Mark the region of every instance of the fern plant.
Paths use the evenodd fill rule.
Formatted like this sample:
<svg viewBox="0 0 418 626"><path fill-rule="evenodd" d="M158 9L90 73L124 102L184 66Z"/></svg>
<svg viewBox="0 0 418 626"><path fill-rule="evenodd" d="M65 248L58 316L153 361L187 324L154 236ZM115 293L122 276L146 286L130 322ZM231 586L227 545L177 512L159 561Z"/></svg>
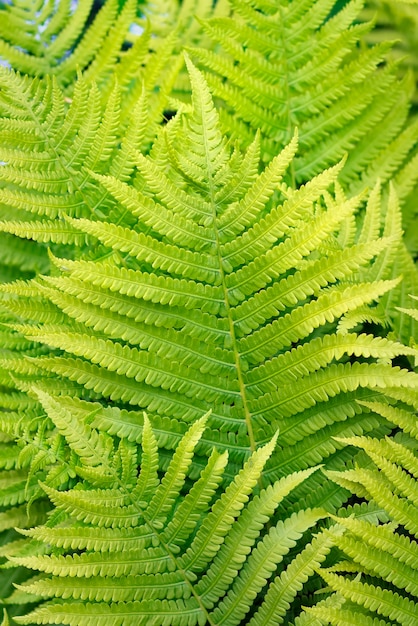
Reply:
<svg viewBox="0 0 418 626"><path fill-rule="evenodd" d="M401 204L415 182L415 123L406 122L408 93L396 79L396 68L384 65L385 44L366 51L357 46L371 27L351 26L360 8L353 2L331 19L332 2L277 3L241 1L198 5L205 22L192 21L195 3L160 2L153 5L105 2L96 17L87 1L76 5L16 3L4 8L12 23L32 25L27 44L15 28L0 51L22 73L1 69L0 122L4 161L0 169L0 228L5 243L1 293L0 412L0 586L14 623L101 624L341 624L360 617L366 623L409 623L414 606L415 494L417 379L413 366L416 355L413 264L402 245ZM270 76L284 66L268 51L284 28L291 39L295 90L307 88L305 98L317 95L319 108L305 107L296 132L289 117L284 136L271 135L275 93ZM343 107L364 92L358 80L370 76L370 96L344 119ZM182 43L206 71L205 78L186 55L187 74L183 69ZM310 63L302 53L309 37L318 56ZM309 127L318 144L316 158L306 137ZM399 102L397 123L384 107ZM235 68L244 68L250 80L243 87ZM175 35L167 32L174 17L181 16ZM367 128L381 129L366 141ZM330 80L332 70L348 81ZM388 89L387 104L376 96ZM395 185L386 184L396 170Z"/></svg>
<svg viewBox="0 0 418 626"><path fill-rule="evenodd" d="M127 43L138 43L133 26L136 20L137 2L129 0L120 3L115 0L106 1L98 12L94 11L93 0L82 0L76 3L66 1L58 3L31 2L23 1L3 4L1 8L0 53L8 65L29 76L42 76L55 75L60 84L71 87L78 70L86 70L87 75L103 81L112 74L115 63L133 56L133 50L123 50ZM138 52L136 44L133 49Z"/></svg>
<svg viewBox="0 0 418 626"><path fill-rule="evenodd" d="M103 245L98 259L53 259L61 275L40 278L28 285L3 288L12 296L3 305L34 323L11 325L16 332L49 348L9 366L20 389L26 391L36 377L40 388L50 391L58 379L71 381L71 393L86 399L106 398L120 408L132 406L151 411L159 419L173 418L175 431L208 410L213 410L206 438L210 449L214 443L232 450L230 458L240 466L248 454L280 428L277 461L268 469L271 479L330 457L337 463L339 447L330 443L330 434L364 432L380 426L361 410L351 411L355 395L365 388L367 396L389 387L413 389L416 384L415 374L388 364L399 355L414 355L413 350L390 340L346 331L352 327L340 317L374 301L394 286L394 281L374 280L384 268L390 237L376 237L371 224L379 220L377 203L369 203L369 215L360 234L346 232L359 199L346 200L340 189L333 198L326 188L335 181L339 167L328 170L297 191L280 181L296 149L296 139L261 173L257 172L259 144L257 137L247 153L231 152L219 129L216 110L200 73L190 64L194 92L192 112L176 117L161 131L149 157L132 152L138 170L132 185L109 174L89 174L97 183L95 193L113 196L115 207L110 219L65 218L61 224L84 237L93 237ZM33 237L33 223L5 222L5 229ZM390 198L387 220L397 213L395 197ZM351 355L361 356L370 362L350 362ZM41 320L37 313L40 307L46 312ZM115 213L123 217L113 224ZM198 144L201 133L207 141ZM64 381L63 393L70 393ZM332 397L333 411L327 408Z"/></svg>
<svg viewBox="0 0 418 626"><path fill-rule="evenodd" d="M366 20L372 17L376 22L376 27L369 33L368 40L373 43L383 39L391 39L396 42L391 51L391 55L396 62L400 63L404 73L410 72L415 80L415 89L412 99L414 112L416 113L417 97L416 85L418 61L418 41L417 37L418 27L418 7L416 2L393 2L389 0L384 0L376 2L371 1L367 4L362 14L362 19ZM410 193L405 201L404 213L405 235L406 244L416 257L418 250L418 241L417 230L414 225L416 217L416 210L414 200L416 193L416 188Z"/></svg>
<svg viewBox="0 0 418 626"><path fill-rule="evenodd" d="M255 2L248 0L231 0L231 17L217 18L204 22L203 28L223 52L193 48L192 55L207 69L206 78L215 95L231 105L221 110L223 122L232 136L251 141L253 130L259 128L263 135L263 158L268 161L277 153L277 146L288 142L296 125L300 135L300 151L293 164L291 172L294 182L304 182L349 152L341 177L342 181L356 191L373 182L377 176L386 181L408 162L416 148L417 124L406 121L413 84L398 81L393 66L384 63L390 46L387 40L370 47L359 47L359 43L371 27L370 23L356 24L362 2L346 2L341 10L330 16L335 2L277 3ZM398 185L398 193L403 197L410 189L416 175L415 169L403 182L407 186ZM372 132L383 120L380 133ZM364 91L364 80L369 86Z"/></svg>

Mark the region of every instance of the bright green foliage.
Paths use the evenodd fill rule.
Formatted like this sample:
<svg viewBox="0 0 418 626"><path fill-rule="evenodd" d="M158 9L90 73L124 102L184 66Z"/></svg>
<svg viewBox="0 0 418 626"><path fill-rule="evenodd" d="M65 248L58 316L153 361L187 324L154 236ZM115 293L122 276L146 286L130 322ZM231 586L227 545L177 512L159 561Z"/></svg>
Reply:
<svg viewBox="0 0 418 626"><path fill-rule="evenodd" d="M105 193L98 188L88 171L117 176L126 181L135 166L128 152L134 148L145 148L155 132L155 125L160 122L165 102L165 79L161 77L161 94L149 97L150 110L145 111L142 93L146 93L146 84L136 95L135 107L127 119L126 104L131 105L131 95L126 103L120 84L116 81L103 104L103 93L85 77L78 79L71 99L66 98L53 76L42 80L23 77L3 67L0 76L0 135L2 143L2 155L5 163L0 170L1 230L40 242L70 243L81 247L86 237L78 236L63 216L87 217L109 213L111 209ZM45 264L36 264L34 257L32 269L45 270ZM32 256L43 252L35 246ZM110 214L111 218L117 220L119 216ZM5 263L11 264L6 257Z"/></svg>
<svg viewBox="0 0 418 626"><path fill-rule="evenodd" d="M21 0L20 1L2 6L0 24L0 54L14 69L31 76L56 75L61 85L69 85L74 81L77 71L87 69L86 75L91 79L103 81L113 73L115 63L122 61L123 66L132 65L135 52L141 49L140 38L129 32L136 17L137 2L132 0L120 3L116 0L108 0L97 14L93 9L93 0L85 0L75 3L65 0L59 3ZM121 49L126 40L134 44L128 52Z"/></svg>
<svg viewBox="0 0 418 626"><path fill-rule="evenodd" d="M399 0L397 3L393 0L371 0L365 7L362 17L365 21L374 19L378 27L373 29L368 36L369 41L376 43L385 39L394 41L395 43L391 50L391 56L402 63L406 68L410 69L414 72L415 76L418 69L418 59L417 55L418 37L417 25L418 23L418 2L415 0ZM412 102L417 105L417 92Z"/></svg>
<svg viewBox="0 0 418 626"><path fill-rule="evenodd" d="M61 275L36 280L27 292L19 283L6 291L23 297L4 299L5 307L34 322L11 325L28 340L49 347L9 365L20 389L26 390L36 376L38 387L47 391L64 383L61 394L69 394L66 379L74 385L71 394L90 399L88 389L120 408L146 409L155 415L155 424L168 417L181 424L192 422L209 410L213 411L205 437L206 451L215 444L230 451L231 462L239 468L247 456L279 430L278 446L267 471L268 481L330 458L337 467L340 447L330 436L349 436L379 429L380 423L352 399L372 399L388 386L411 391L416 387L416 374L390 365L395 357L415 354L413 350L388 339L338 328L348 315L360 310L379 313L373 303L397 283L379 279L391 258L389 227L373 229L370 224L379 218L377 205L370 202L363 230L348 237L346 229L360 200L347 200L337 184L334 195L326 189L335 182L340 166L329 169L298 190L281 182L297 148L296 138L259 174L257 170L259 151L258 137L246 152L231 151L219 128L218 117L207 87L199 72L189 63L193 94L193 110L177 116L161 130L148 158L133 149L127 151L130 167L135 164L138 170L132 185L113 170L106 175L90 172L90 180L96 180L95 195L109 194L114 202L109 220L103 215L61 220L78 237L101 242L100 259L86 260L53 259ZM323 493L323 500L339 505L346 494L333 488ZM387 219L390 225L397 207L390 198ZM165 444L171 448L177 442L178 424L172 435ZM33 311L34 306L49 312L41 320Z"/></svg>
<svg viewBox="0 0 418 626"><path fill-rule="evenodd" d="M418 92L416 88L418 73L418 3L414 0L371 0L366 5L361 17L366 21L373 19L377 26L368 34L367 39L370 43L376 44L385 40L393 40L394 44L390 51L390 57L395 63L400 64L405 74L410 72L415 80L415 90L412 96L412 100L415 114L418 100ZM418 252L418 233L415 225L417 217L416 201L417 185L408 195L403 206L405 234L405 241L409 250L416 256ZM407 181L409 177L408 171L416 167L413 160L409 165L402 179Z"/></svg>
<svg viewBox="0 0 418 626"><path fill-rule="evenodd" d="M347 560L320 572L326 582L337 593L340 600L338 606L316 606L308 612L318 617L321 624L391 624L396 623L412 626L416 623L416 606L418 598L418 497L417 482L418 475L417 434L415 429L415 440L406 435L380 440L363 437L347 439L346 443L362 449L373 463L362 460L357 468L344 472L331 472L329 476L341 484L349 485L352 492L373 501L385 510L390 521L386 524L376 526L369 522L349 517L337 520L347 531L335 539L335 543L342 551ZM401 412L376 405L371 408L386 415L391 414L395 423L405 422L406 411ZM411 425L414 416L409 413Z"/></svg>
<svg viewBox="0 0 418 626"><path fill-rule="evenodd" d="M231 484L221 493L217 492L227 461L227 454L213 451L199 477L179 500L196 446L204 430L206 418L195 421L181 440L163 477L158 476L158 452L155 436L148 420L144 424L139 477L137 470L137 446L123 439L119 441L78 422L60 403L43 394L39 394L48 414L74 454L71 464L84 480L73 489L61 492L42 484L60 514L45 525L20 532L29 538L10 548L9 561L46 573L18 586L15 599L30 594L49 600L27 616L15 619L16 623L115 624L258 624L264 611L275 611L277 615L291 614L290 605L297 591L327 555L338 533L321 533L293 560L287 554L324 513L319 510L306 510L279 521L266 531L265 524L285 496L314 470L289 475L274 485L253 494L262 469L274 447L276 439L254 452ZM245 618L254 600L271 578L270 591L251 620ZM287 564L279 577L275 575L276 566L286 558ZM292 587L286 580L291 575Z"/></svg>
<svg viewBox="0 0 418 626"><path fill-rule="evenodd" d="M222 48L224 54L210 50L192 49L193 56L208 70L206 77L214 95L221 97L231 107L222 110L223 121L234 137L251 139L254 129L261 129L263 138L263 158L269 160L277 153L277 146L288 142L296 125L300 135L300 151L292 166L292 178L298 182L306 181L350 150L341 178L357 190L374 181L377 176L386 181L408 162L408 157L415 148L418 134L418 125L405 123L412 83L399 83L391 66L381 67L390 46L386 41L369 48L358 47L358 43L371 28L370 24L354 24L363 4L352 0L329 20L334 4L333 0L317 2L309 1L296 3L243 0L231 0L232 17L212 19L204 24L204 29ZM397 189L402 198L410 189L411 179L407 188ZM373 132L384 117L384 131Z"/></svg>
<svg viewBox="0 0 418 626"><path fill-rule="evenodd" d="M348 157L340 175L340 181L351 194L372 186L379 180L384 183L393 178L397 193L403 204L403 225L407 233L406 241L413 255L418 251L416 238L417 226L416 190L418 169L418 121L408 117L409 104L414 88L412 77L407 74L401 82L393 65L386 60L389 47L388 38L371 47L358 44L370 31L371 23L356 23L363 2L355 0L343 4L343 8L330 17L335 1L306 2L231 0L231 16L214 18L203 23L204 30L217 46L215 50L201 47L190 49L192 56L206 71L205 75L212 92L227 105L220 110L223 126L232 137L247 145L252 141L255 130L260 129L262 134L261 157L268 163L277 152L277 147L288 143L296 126L299 132L299 150L288 172L288 178L293 184L305 182L348 153ZM415 293L418 287L418 274L403 243L398 246L391 268L392 276L404 275L404 283L394 297L406 307L407 294ZM397 336L407 342L417 331L415 324L401 317L389 306L387 313L393 324Z"/></svg>
<svg viewBox="0 0 418 626"><path fill-rule="evenodd" d="M16 2L0 6L0 127L0 594L7 607L2 624L107 624L297 626L414 624L417 602L417 373L417 273L409 250L414 251L417 123L408 113L413 84L390 59L388 42L369 47L372 25L361 24L361 2L244 0L127 2L104 0L100 9L90 1Z"/></svg>
<svg viewBox="0 0 418 626"><path fill-rule="evenodd" d="M176 74L176 65L166 70L166 51L154 55L151 61L147 61L149 35L143 36L142 54L137 48L136 63L147 63L148 79L162 88L147 97L153 108L144 111L145 93L151 86L140 82L125 96L124 86L115 81L110 91L90 83L87 76L77 81L71 98L66 97L53 75L41 80L21 76L2 67L0 78L1 89L0 96L2 157L6 162L0 170L0 222L2 253L0 272L2 283L18 278L27 278L50 270L46 244L52 244L55 251L62 250L62 243L73 249L85 250L89 240L74 229L64 216L108 215L110 220L117 222L121 215L114 213L114 204L103 189L99 189L89 173L91 168L98 172L129 178L134 166L129 151L133 148L146 149L161 118L170 85ZM27 405L27 398L19 396L9 371L21 366L23 352L33 356L33 344L3 328L0 358L0 402L4 408L13 409ZM32 299L32 315L39 320L57 319L56 311ZM11 323L10 313L2 310L2 322ZM122 70L118 74L119 81L124 78ZM132 98L136 104L132 111ZM124 77L130 79L129 71Z"/></svg>

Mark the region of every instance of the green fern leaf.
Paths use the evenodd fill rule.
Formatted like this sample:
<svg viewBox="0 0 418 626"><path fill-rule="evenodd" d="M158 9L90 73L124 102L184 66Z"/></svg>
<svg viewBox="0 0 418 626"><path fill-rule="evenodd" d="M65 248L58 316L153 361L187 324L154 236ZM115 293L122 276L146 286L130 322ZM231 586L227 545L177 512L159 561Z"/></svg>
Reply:
<svg viewBox="0 0 418 626"><path fill-rule="evenodd" d="M369 170L361 185L370 184L374 171L389 178L396 167L405 164L405 154L413 149L417 127L404 125L411 85L396 82L392 68L386 71L377 69L389 48L387 42L355 51L356 43L370 28L369 24L353 25L361 8L361 2L351 2L329 18L333 3L314 2L295 8L285 1L275 5L240 1L232 1L231 16L204 21L203 27L208 35L222 49L215 52L203 48L191 49L192 54L207 70L207 79L213 92L224 100L228 106L222 120L233 135L245 139L247 127L262 129L264 158L269 159L276 153L276 144L286 145L294 126L299 127L301 151L293 166L293 174L298 181L307 180L331 162L340 159L348 148L352 150L344 172L345 179L360 188L357 174L369 164ZM384 116L385 127L373 132ZM367 93L362 88L365 80L368 86ZM386 96L383 100L380 94L384 91Z"/></svg>
<svg viewBox="0 0 418 626"><path fill-rule="evenodd" d="M69 491L57 491L44 484L45 490L59 509L60 515L46 526L20 531L28 538L19 550L8 549L9 561L44 573L17 587L21 592L48 600L27 615L15 618L18 623L46 623L60 619L62 623L72 624L77 619L87 623L120 623L121 619L139 623L176 623L176 612L188 612L190 624L217 623L219 611L225 623L240 623L250 607L247 600L239 602L249 584L250 598L259 593L289 550L326 513L321 510L301 512L279 522L265 534L263 529L280 501L314 470L289 476L252 496L263 468L275 445L275 439L252 454L240 472L221 495L217 491L227 457L213 452L206 466L179 506L174 507L188 471L197 442L202 435L207 417L195 422L180 442L165 474L156 488L152 469L156 467L154 437L148 421L144 424L141 473L133 490L123 480L126 471L114 455L110 469L116 486L106 486L106 476L102 476L102 487L97 489L84 482ZM322 549L308 548L304 565L293 559L286 568L295 590L313 574L312 559L319 564L333 543L330 532ZM42 395L48 414L59 423L67 421L68 411L59 412L59 402ZM234 558L229 559L239 537L244 541ZM97 436L86 422L87 439L92 442ZM43 540L55 547L51 553L42 553ZM75 437L67 425L64 435L70 443ZM254 568L260 573L255 584L251 573ZM304 570L299 579L295 572ZM294 592L286 596L291 602Z"/></svg>
<svg viewBox="0 0 418 626"><path fill-rule="evenodd" d="M92 466L105 466L110 452L109 444L110 440L103 436L96 437L94 430L91 434L84 424L77 423L77 421L67 410L67 412L51 398L39 390L38 396L49 416L65 439L70 447L82 461L83 465Z"/></svg>
<svg viewBox="0 0 418 626"><path fill-rule="evenodd" d="M398 622L406 626L413 626L415 619L415 603L407 598L388 590L372 585L355 581L345 581L344 578L335 574L322 572L324 579L346 597L358 604L372 611L376 611L380 614Z"/></svg>
<svg viewBox="0 0 418 626"><path fill-rule="evenodd" d="M308 610L313 616L332 624L348 623L356 619L357 611L366 612L368 621L372 623L382 616L402 624L414 624L416 601L418 596L417 541L418 529L416 523L417 516L416 481L418 470L415 443L406 434L397 437L380 440L363 437L349 439L344 442L362 448L373 464L362 459L362 467L333 475L333 479L347 481L359 495L373 500L384 508L391 522L383 525L350 517L337 519L346 532L335 539L335 543L350 560L320 572L324 579L342 600L339 607L316 606ZM382 413L397 416L397 410L382 404ZM371 403L372 408L379 410L380 404ZM339 574L342 570L349 572L345 578Z"/></svg>
<svg viewBox="0 0 418 626"><path fill-rule="evenodd" d="M332 456L336 463L342 446L330 443L330 436L361 434L377 427L378 420L369 418L367 406L356 410L353 424L343 422L354 398L375 401L379 390L416 388L416 375L390 365L399 355L414 356L414 351L387 339L378 340L353 333L345 335L337 331L341 316L373 303L397 284L398 280L377 280L398 214L392 197L383 239L375 223L379 205L375 189L361 233L346 240L341 233L357 208L358 199L347 200L338 185L333 196L326 188L335 181L342 165L331 168L295 191L281 181L296 149L296 139L259 174L254 173L257 139L246 156L230 150L219 129L219 119L202 75L188 62L194 96L192 111L184 110L163 129L148 157L127 148L126 162L136 163L138 172L135 177L88 173L113 197L114 211L121 223L113 224L111 220L65 218L67 223L88 237L96 237L103 243L106 258L52 259L60 275L35 281L34 293L15 286L21 301L32 295L66 315L37 325L14 325L28 340L49 349L29 357L30 366L14 365L14 373L22 389L29 389L29 376L44 371L35 384L48 393L57 378L72 382L76 395L89 399L90 390L123 409L128 405L156 413L155 419L171 418L180 422L160 421L173 448L184 425L211 409L210 427L202 442L209 454L214 442L224 450L234 441L230 462L239 465L280 427L279 444L281 451L292 445L292 452L273 455L271 477L285 474L284 457L295 472L308 467L304 454L316 464ZM340 417L326 406L335 397ZM234 179L233 198L223 190ZM366 397L360 394L363 388L375 393ZM174 194L177 186L180 190L177 206ZM201 133L206 140L197 147ZM141 436L142 422L134 437ZM88 470L91 481L96 472ZM242 179L245 171L251 180Z"/></svg>
<svg viewBox="0 0 418 626"><path fill-rule="evenodd" d="M407 116L413 87L410 75L399 81L396 75L396 65L383 60L390 54L390 45L380 37L376 45L359 46L357 42L368 36L373 22L358 24L358 16L363 6L362 2L352 1L342 6L320 2L303 4L297 10L284 0L275 5L243 0L233 0L226 17L209 19L203 22L203 29L212 42L212 46L189 48L189 52L205 70L205 76L213 93L223 101L221 121L228 134L245 145L251 143L255 129L262 131L262 159L268 163L276 154L278 145L283 147L290 140L294 127L299 128L300 150L288 171L287 178L292 184L306 182L325 167L349 153L340 178L345 188L354 193L375 185L377 180L387 183L393 178L404 209L403 223L411 251L417 247L414 238L416 215L413 194L417 182L416 151L418 124ZM403 274L405 284L389 298L398 306L405 306L404 288L411 293L416 293L417 275L404 244L399 239L399 248L389 247L382 259L393 255L386 266L392 277ZM416 334L416 329L409 319L398 315L392 306L387 306L384 316L406 343ZM364 316L356 321L369 321Z"/></svg>
<svg viewBox="0 0 418 626"><path fill-rule="evenodd" d="M362 4L354 0L340 9L332 1L283 2L237 0L210 2L160 0L140 10L154 17L137 36L137 2L106 0L99 11L90 1L29 4L25 0L1 7L0 54L23 73L5 67L0 73L0 138L3 149L0 171L1 288L0 421L0 584L15 623L104 624L281 624L412 624L418 586L416 563L416 430L417 376L412 372L415 314L409 299L416 291L416 269L402 242L400 199L405 205L404 225L412 230L411 196L416 184L416 122L407 120L411 80L397 81L395 67L385 61L389 45L362 46L371 26L355 23ZM189 52L206 68L206 80L186 55L186 75L178 45L186 37ZM350 495L372 501L340 508ZM178 26L168 35L166 22L178 16ZM317 590L333 594L315 605ZM326 509L339 512L325 523ZM373 188L366 203L365 185Z"/></svg>
<svg viewBox="0 0 418 626"><path fill-rule="evenodd" d="M123 65L127 64L122 51L123 45L129 40L134 39L136 52L140 51L139 38L129 33L130 27L135 18L136 3L130 0L120 7L115 0L107 0L98 12L94 8L92 0L83 0L76 5L75 10L68 1L59 2L56 6L46 2L39 9L37 4L24 3L24 8L14 4L2 6L2 26L0 30L0 54L19 72L31 76L55 75L63 86L69 86L74 80L78 71L84 70L89 79L98 80L104 83L109 80L114 64L119 61ZM137 71L140 66L141 56L138 60Z"/></svg>

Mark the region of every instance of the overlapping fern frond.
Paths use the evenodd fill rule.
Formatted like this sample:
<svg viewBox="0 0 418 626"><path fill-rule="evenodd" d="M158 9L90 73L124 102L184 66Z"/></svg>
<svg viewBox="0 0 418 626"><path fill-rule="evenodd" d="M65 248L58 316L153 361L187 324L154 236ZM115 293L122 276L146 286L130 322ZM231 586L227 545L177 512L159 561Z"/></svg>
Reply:
<svg viewBox="0 0 418 626"><path fill-rule="evenodd" d="M385 56L390 46L387 41L370 48L359 47L358 43L370 28L371 24L355 24L362 2L351 1L331 17L335 2L289 3L285 1L269 3L250 0L231 0L232 13L230 17L209 20L202 26L222 50L223 54L203 49L192 49L193 55L207 70L206 77L213 92L231 107L222 112L224 124L235 137L252 139L252 129L261 128L263 139L263 157L269 161L277 151L277 147L288 142L296 125L299 129L300 150L292 166L292 175L297 182L304 182L340 158L349 150L349 155L340 179L358 191L378 178L387 180L406 164L416 144L418 128L406 122L412 85L399 83L393 66L385 64ZM398 188L398 192L402 198L409 189ZM373 132L378 126L381 132Z"/></svg>
<svg viewBox="0 0 418 626"><path fill-rule="evenodd" d="M380 219L376 202L370 202L364 227L359 234L351 219L359 199L347 200L335 180L341 166L333 167L297 190L284 183L282 178L296 151L296 138L259 174L259 141L257 136L247 152L232 151L221 133L211 95L200 73L189 63L193 94L193 110L176 116L161 132L148 157L135 149L127 152L138 170L131 183L115 175L89 172L90 180L96 180L95 194L110 194L120 224L96 216L67 218L62 223L83 237L95 238L102 246L99 259L53 260L61 274L8 288L5 305L29 323L11 325L29 341L43 345L49 352L14 361L11 370L20 390L29 390L34 379L47 392L59 387L61 394L110 401L118 408L146 409L153 414L154 423L168 447L175 445L184 425L210 409L212 413L202 453L216 446L230 451L231 462L240 466L247 456L280 429L278 447L264 475L268 481L328 459L335 468L347 455L331 437L383 431L384 425L360 405L353 404L354 398L374 399L389 387L403 389L406 396L416 387L416 374L390 364L394 358L416 354L413 350L394 341L337 328L345 315L362 307L379 317L378 301L397 281L380 280L393 239L374 226ZM113 433L140 440L141 418L121 423L116 415L102 413L95 418ZM329 487L323 493L324 502L340 504L346 493ZM334 195L327 191L331 184L337 185Z"/></svg>
<svg viewBox="0 0 418 626"><path fill-rule="evenodd" d="M64 93L53 76L34 80L2 67L1 74L0 108L1 112L0 129L3 161L0 170L0 192L1 244L0 279L3 283L47 273L50 266L46 244L61 252L65 243L65 254L74 255L77 249L86 250L88 242L64 220L64 215L89 215L93 212L106 212L112 221L120 218L112 212L112 203L89 176L88 166L107 174L112 169L127 178L133 169L127 146L146 149L161 118L170 85L176 74L176 66L172 64L165 75L166 50L154 54L147 62L149 34L143 37L142 50L136 45L134 63L121 65L121 71L111 90L104 82L105 74L94 73L101 81L100 90L89 82L92 72L79 79L70 98ZM1 543L13 541L15 525L31 525L35 519L43 520L46 512L46 501L37 484L39 471L53 479L57 487L67 487L68 474L56 468L47 449L43 412L37 402L16 386L15 376L25 357L45 354L45 350L24 339L8 326L17 318L1 306L0 393L3 468L1 474ZM52 317L57 322L56 309L34 298L30 314L46 321ZM146 65L146 77L142 83L132 83L130 94L126 95L126 81L141 62ZM5 571L0 580L1 597L10 595L10 572ZM148 95L148 101L153 103L152 110L145 112L138 94L153 90L159 84L161 89ZM18 582L26 577L21 567L14 579ZM129 115L142 118L141 124L129 122ZM130 110L132 99L139 102L135 110ZM33 369L26 380L37 380ZM67 386L68 395L72 395L71 386Z"/></svg>
<svg viewBox="0 0 418 626"><path fill-rule="evenodd" d="M29 3L21 0L0 7L0 56L15 69L0 69L0 244L0 593L13 623L102 624L232 624L308 626L412 624L417 602L416 373L417 274L402 242L401 206L412 252L417 126L406 118L412 86L387 59L388 44L365 46L371 26L357 23L362 3L352 1L340 11L332 0L299 2L159 0L153 4L105 0L100 11L89 0ZM181 45L187 45L205 72L207 82L187 57L185 73Z"/></svg>
<svg viewBox="0 0 418 626"><path fill-rule="evenodd" d="M127 97L123 95L119 81L114 80L112 89L103 101L103 92L85 76L77 80L71 100L66 98L53 76L43 80L23 77L10 70L2 68L0 75L0 132L3 162L0 171L1 187L0 191L2 230L42 242L69 243L82 244L82 239L71 237L72 227L61 219L63 215L86 217L106 210L106 196L96 190L88 170L119 176L124 180L128 179L133 167L127 148L145 148L155 132L155 125L161 121L170 80L162 76L165 61L164 56L160 61L160 75L152 77L160 87L159 94L149 95L150 111L143 111L141 94L150 90L145 81L140 90ZM126 109L135 93L137 106L128 119ZM40 221L34 224L34 215Z"/></svg>
<svg viewBox="0 0 418 626"><path fill-rule="evenodd" d="M50 265L46 244L52 245L56 253L65 244L66 254L74 255L75 250L88 250L88 240L71 226L64 216L108 215L110 220L118 221L120 215L113 212L115 204L90 176L89 167L104 173L112 173L128 178L134 167L128 148L146 148L162 115L166 94L162 79L160 93L150 97L153 107L148 115L143 109L140 98L132 116L142 116L142 124L133 124L124 118L124 109L121 105L123 91L117 83L103 103L103 94L85 78L79 78L70 103L52 76L44 79L29 79L2 67L0 79L0 132L3 162L0 168L0 231L2 254L0 264L0 280L5 283L47 273ZM0 348L0 405L4 410L13 411L36 404L16 387L16 382L12 374L23 360L21 355L32 356L43 354L43 350L35 350L32 342L23 341L7 325L16 319L2 307L0 313L2 325L2 342ZM57 322L56 311L37 300L32 301L32 314L46 321L51 317ZM16 432L12 432L11 448ZM143 94L148 87L143 85Z"/></svg>
<svg viewBox="0 0 418 626"><path fill-rule="evenodd" d="M334 532L321 533L304 545L302 551L294 559L288 553L324 514L322 510L306 510L274 523L267 531L266 524L285 495L312 473L312 469L288 476L264 490L254 493L261 471L274 447L275 439L252 454L239 473L221 494L217 491L227 462L227 453L212 452L198 479L184 492L186 479L195 448L203 433L206 418L197 420L182 438L163 477L158 474L158 451L155 436L147 419L144 424L141 456L138 460L138 445L96 431L80 421L50 396L39 394L47 413L72 453L68 463L82 480L72 490L60 491L43 486L57 510L46 525L19 531L28 537L8 548L9 561L43 573L20 585L9 601L45 600L32 613L14 620L22 624L142 624L229 624L265 624L265 615L274 616L271 625L293 614L293 599L315 569L326 557L334 541ZM257 610L248 616L254 600L267 584L269 589Z"/></svg>
<svg viewBox="0 0 418 626"><path fill-rule="evenodd" d="M395 2L392 0L368 0L363 11L362 18L366 21L373 19L376 25L368 35L368 41L375 43L385 40L391 40L395 42L391 55L396 59L401 61L404 70L411 69L417 78L418 64L418 38L417 34L418 14L418 3L414 0L402 0ZM416 92L412 100L415 106L417 103L417 93Z"/></svg>
<svg viewBox="0 0 418 626"><path fill-rule="evenodd" d="M369 0L362 14L362 19L366 20L372 18L375 22L375 27L368 35L367 40L374 43L384 40L392 39L395 43L391 51L391 55L401 66L403 73L411 72L414 77L415 90L412 96L412 101L415 115L418 98L418 92L416 88L418 73L418 4L414 2L394 2L390 0ZM418 251L418 230L416 226L417 215L416 200L417 187L416 184L406 199L403 210L404 216L405 240L408 248L416 258ZM407 170L403 179L407 181L409 174ZM411 163L412 168L416 167Z"/></svg>
<svg viewBox="0 0 418 626"><path fill-rule="evenodd" d="M351 491L361 497L373 501L386 512L388 519L386 524L376 526L371 523L349 517L337 521L347 530L343 535L335 538L335 542L347 560L327 569L321 570L321 574L325 581L336 593L328 603L311 608L308 612L318 618L320 624L332 625L351 624L391 624L396 623L412 626L416 623L416 609L418 598L418 493L417 489L418 469L416 416L409 411L392 408L372 402L370 407L375 411L388 417L396 424L406 428L403 433L394 437L378 440L366 437L347 438L346 443L362 449L364 456L354 470L329 474L334 480L349 487Z"/></svg>
<svg viewBox="0 0 418 626"><path fill-rule="evenodd" d="M356 22L363 3L355 0L344 4L341 10L335 11L334 2L290 3L284 0L275 4L248 0L232 0L230 16L203 21L203 29L212 39L216 48L190 48L191 54L206 71L205 75L213 94L226 104L221 110L223 126L231 136L246 145L251 141L255 130L260 128L262 139L261 157L267 162L289 141L296 126L299 130L299 150L288 172L289 180L302 184L348 153L348 157L340 176L340 181L349 194L374 186L378 179L383 183L393 179L404 213L403 226L409 233L410 252L415 253L414 233L417 229L415 190L417 182L417 154L418 124L408 114L414 83L409 75L400 82L394 65L385 59L391 44L386 40L371 47L359 45L372 25ZM404 244L400 244L393 276L403 275L407 293L415 293L418 285L418 275ZM389 313L387 319L393 324L397 336L408 342L416 332L416 326ZM395 295L396 305L405 307L406 295L401 288Z"/></svg>
<svg viewBox="0 0 418 626"><path fill-rule="evenodd" d="M76 3L65 0L57 3L53 2L20 0L12 3L3 3L0 12L0 58L15 70L29 76L56 76L60 85L71 87L76 77L77 71L86 71L86 77L101 82L107 80L112 73L117 62L126 67L133 62L134 53L142 52L140 38L136 35L133 26L136 20L137 0L127 0L123 2L116 0L107 0L98 11L92 0L80 0Z"/></svg>

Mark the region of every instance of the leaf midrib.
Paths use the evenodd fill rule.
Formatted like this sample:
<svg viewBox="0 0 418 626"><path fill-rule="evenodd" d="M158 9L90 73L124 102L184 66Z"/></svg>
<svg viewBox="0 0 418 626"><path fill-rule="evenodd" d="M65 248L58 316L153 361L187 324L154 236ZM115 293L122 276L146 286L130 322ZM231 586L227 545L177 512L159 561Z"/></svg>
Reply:
<svg viewBox="0 0 418 626"><path fill-rule="evenodd" d="M225 308L226 316L228 320L231 340L231 347L234 357L235 365L239 387L239 392L242 402L245 420L249 441L249 448L252 453L256 450L256 442L252 424L252 417L248 406L248 402L240 354L238 350L238 342L235 332L234 321L229 300L228 288L224 268L224 260L221 253L221 249L220 232L218 226L218 221L216 195L216 191L214 183L214 177L211 165L210 150L204 116L202 110L202 137L206 159L206 166L210 204L212 208L212 220L216 246L216 254L218 259L219 273L221 280L221 285L224 296Z"/></svg>

